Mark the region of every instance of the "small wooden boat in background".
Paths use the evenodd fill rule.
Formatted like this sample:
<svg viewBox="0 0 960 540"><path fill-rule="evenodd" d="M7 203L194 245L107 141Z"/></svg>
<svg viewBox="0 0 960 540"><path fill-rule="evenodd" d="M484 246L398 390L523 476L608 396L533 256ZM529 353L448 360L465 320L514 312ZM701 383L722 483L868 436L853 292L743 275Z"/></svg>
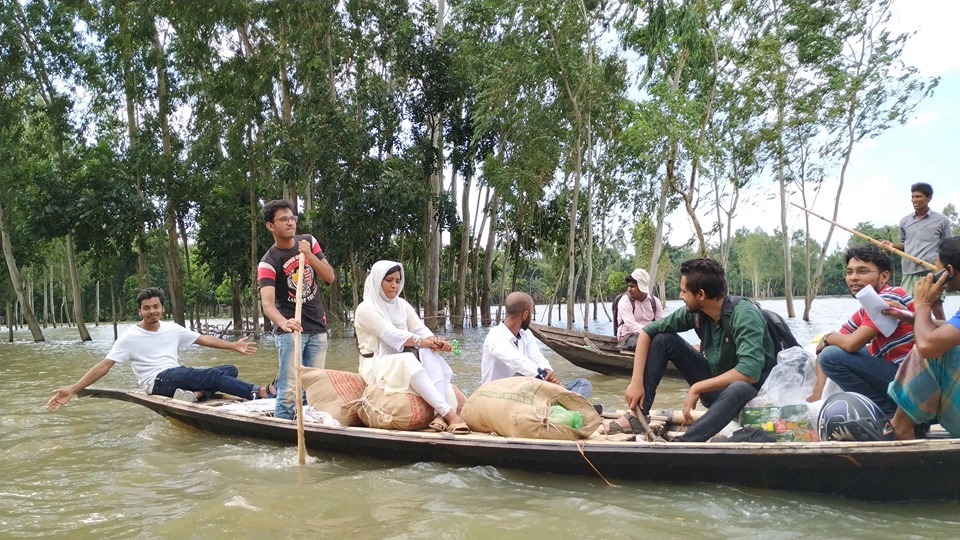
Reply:
<svg viewBox="0 0 960 540"><path fill-rule="evenodd" d="M644 442L598 439L562 441L502 437L489 434L454 435L423 431L392 431L362 427L334 427L309 423L304 426L306 447L314 451L405 462L436 462L467 466L492 466L529 472L597 476L597 472L609 480L636 480L680 483L705 482L830 494L872 500L960 499L960 439L934 438L914 441L858 442L725 443ZM223 405L236 402L217 398L195 404L136 391L87 388L78 395L119 400L140 405L187 426L221 435L253 438L295 445L297 438L296 422L248 412L227 411Z"/></svg>
<svg viewBox="0 0 960 540"><path fill-rule="evenodd" d="M578 331L532 323L529 328L537 338L562 357L573 364L585 369L606 375L624 377L630 377L632 373L634 352L621 352L618 348L618 340L613 336ZM668 363L666 374L678 375L672 363Z"/></svg>

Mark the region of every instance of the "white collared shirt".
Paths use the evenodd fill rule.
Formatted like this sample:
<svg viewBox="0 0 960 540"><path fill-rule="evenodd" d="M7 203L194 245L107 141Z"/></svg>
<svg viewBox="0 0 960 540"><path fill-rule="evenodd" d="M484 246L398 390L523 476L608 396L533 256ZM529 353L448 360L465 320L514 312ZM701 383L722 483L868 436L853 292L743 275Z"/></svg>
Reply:
<svg viewBox="0 0 960 540"><path fill-rule="evenodd" d="M494 380L513 376L517 374L534 377L538 375L538 368L552 371L552 367L540 350L535 338L529 330L520 330L519 335L513 335L509 328L502 322L488 333L483 345L483 352L481 364L481 385Z"/></svg>

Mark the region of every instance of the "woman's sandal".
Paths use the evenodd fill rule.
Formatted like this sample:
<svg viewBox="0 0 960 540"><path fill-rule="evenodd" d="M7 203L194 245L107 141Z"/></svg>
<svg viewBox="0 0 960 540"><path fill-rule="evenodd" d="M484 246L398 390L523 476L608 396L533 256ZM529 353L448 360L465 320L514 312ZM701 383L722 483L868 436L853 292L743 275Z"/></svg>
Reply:
<svg viewBox="0 0 960 540"><path fill-rule="evenodd" d="M618 423L617 420L612 420L607 427L607 435L620 434L641 434L645 432L640 420L630 413L628 412L620 418L625 418L630 426L625 428Z"/></svg>
<svg viewBox="0 0 960 540"><path fill-rule="evenodd" d="M439 432L443 432L447 431L448 427L447 423L440 417L438 416L431 421L428 426L435 431Z"/></svg>
<svg viewBox="0 0 960 540"><path fill-rule="evenodd" d="M471 433L471 431L466 423L462 422L450 424L447 428L446 432L454 435L459 434L467 434Z"/></svg>

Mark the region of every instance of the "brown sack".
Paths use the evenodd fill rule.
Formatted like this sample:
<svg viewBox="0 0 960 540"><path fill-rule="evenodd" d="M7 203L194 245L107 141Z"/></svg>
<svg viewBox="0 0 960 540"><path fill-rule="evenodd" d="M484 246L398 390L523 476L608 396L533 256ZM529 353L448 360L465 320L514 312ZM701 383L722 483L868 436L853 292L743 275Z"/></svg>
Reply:
<svg viewBox="0 0 960 540"><path fill-rule="evenodd" d="M421 429L427 427L435 415L432 407L416 393L410 392L405 392L386 394L378 384L371 384L365 389L361 398L353 404L353 408L358 414L364 425L373 428L408 431Z"/></svg>
<svg viewBox="0 0 960 540"><path fill-rule="evenodd" d="M363 424L372 428L409 431L426 428L435 416L434 409L424 399L414 392L410 392L386 394L380 386L372 383L365 390L360 398L349 405L349 409L358 415ZM456 407L458 414L462 411L466 398L457 386L450 384L457 400Z"/></svg>
<svg viewBox="0 0 960 540"><path fill-rule="evenodd" d="M559 385L528 377L508 377L485 384L472 393L464 406L462 415L472 432L495 433L502 436L544 439L571 440L588 437L600 426L601 418L594 408L583 396L569 391ZM555 424L549 421L551 405L560 405L569 410L579 412L583 419L583 425L578 431L566 425Z"/></svg>
<svg viewBox="0 0 960 540"><path fill-rule="evenodd" d="M316 368L303 368L302 375L302 383L306 393L308 404L319 410L327 412L344 426L358 426L363 424L355 411L352 411L345 405L360 398L366 386L365 380L357 373Z"/></svg>

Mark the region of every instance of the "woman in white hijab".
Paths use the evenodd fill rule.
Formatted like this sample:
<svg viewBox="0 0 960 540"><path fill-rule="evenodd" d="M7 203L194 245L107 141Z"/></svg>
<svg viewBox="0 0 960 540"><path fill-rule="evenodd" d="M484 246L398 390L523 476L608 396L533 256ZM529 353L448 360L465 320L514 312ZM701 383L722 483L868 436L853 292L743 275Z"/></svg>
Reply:
<svg viewBox="0 0 960 540"><path fill-rule="evenodd" d="M399 296L404 284L403 266L397 262L382 260L374 264L365 282L362 301L355 311L355 328L360 354L359 372L367 384L378 384L387 394L414 391L433 407L437 416L430 425L432 429L454 433L469 433L468 428L456 411L456 398L451 386L452 371L446 362L436 351L451 352L452 346L442 338L436 336L425 326L409 303ZM412 352L403 352L405 347L416 348L419 358Z"/></svg>

